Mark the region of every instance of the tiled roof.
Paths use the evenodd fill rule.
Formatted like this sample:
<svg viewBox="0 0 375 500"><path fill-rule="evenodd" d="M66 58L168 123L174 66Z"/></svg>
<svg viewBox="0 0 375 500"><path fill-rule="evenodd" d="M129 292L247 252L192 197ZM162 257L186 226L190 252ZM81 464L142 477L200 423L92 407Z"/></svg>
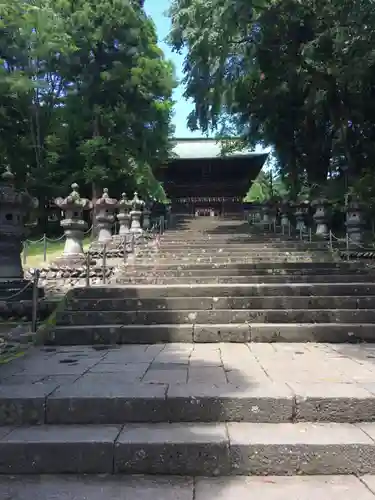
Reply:
<svg viewBox="0 0 375 500"><path fill-rule="evenodd" d="M187 159L200 159L221 157L221 144L216 139L196 138L190 139L175 139L174 142L173 154L172 158ZM267 155L267 153L259 153L243 150L236 152L232 152L226 156L231 157L240 156L245 157L258 157L262 155Z"/></svg>

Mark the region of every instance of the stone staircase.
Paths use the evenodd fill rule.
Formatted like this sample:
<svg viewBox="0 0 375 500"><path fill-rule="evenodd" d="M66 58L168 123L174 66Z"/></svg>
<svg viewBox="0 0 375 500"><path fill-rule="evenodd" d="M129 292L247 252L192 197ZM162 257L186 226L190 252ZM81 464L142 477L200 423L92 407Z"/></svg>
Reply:
<svg viewBox="0 0 375 500"><path fill-rule="evenodd" d="M233 499L240 493L226 494L222 476L293 476L294 484L300 484L300 475L375 474L375 346L357 341L375 338L375 288L373 271L363 264L336 261L321 242L307 244L250 229L241 222L203 218L185 222L183 227L167 233L155 247L138 255L136 262L121 266L112 285L73 289L57 312L43 348L37 348L29 355L0 368L0 474L152 474L157 482L161 475L212 476L212 489L201 490L198 478L183 498L188 500ZM351 498L371 499L371 478L365 477L350 487ZM337 482L332 477L319 483L330 499L336 497L330 485ZM297 487L289 493L291 498L316 498L310 491L303 493ZM283 484L277 479L268 479L257 492L265 495L272 484ZM149 499L180 497L158 496L149 488ZM93 498L113 500L96 492ZM251 480L245 496L252 494ZM117 484L114 477L109 484Z"/></svg>
<svg viewBox="0 0 375 500"><path fill-rule="evenodd" d="M136 260L120 268L115 278L117 284L109 287L76 288L69 293L65 308L56 314L56 325L49 338L49 343L59 345L92 344L122 344L166 342L308 342L349 342L374 339L375 311L375 295L374 272L364 263L335 261L324 242L305 243L278 236L261 233L240 221L205 221L199 218L192 221L189 229L169 231L156 247L138 253Z"/></svg>

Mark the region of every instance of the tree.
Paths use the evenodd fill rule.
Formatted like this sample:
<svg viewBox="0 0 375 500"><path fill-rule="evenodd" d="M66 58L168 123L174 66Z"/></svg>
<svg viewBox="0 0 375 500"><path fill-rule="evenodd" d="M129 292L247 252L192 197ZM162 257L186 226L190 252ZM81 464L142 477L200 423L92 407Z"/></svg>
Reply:
<svg viewBox="0 0 375 500"><path fill-rule="evenodd" d="M190 127L241 135L244 145L259 143L274 146L282 177L296 197L306 176L309 184L320 185L326 181L333 158L344 156L354 175L359 175L364 165L375 160L373 144L375 109L373 105L375 13L372 0L280 0L232 2L228 0L173 0L171 9L172 27L170 42L175 50L188 49L184 65L186 96L194 100L195 108L189 119Z"/></svg>
<svg viewBox="0 0 375 500"><path fill-rule="evenodd" d="M153 175L153 168L167 157L170 145L172 106L172 92L174 85L173 69L158 47L154 24L146 16L139 1L105 0L99 3L92 0L16 0L0 5L0 93L1 138L0 149L4 164L11 166L18 180L26 183L28 188L42 200L42 206L55 196L65 194L72 180L79 182L87 195L91 195L86 186L111 184L118 195L124 190L135 189L141 181L145 197L150 194L146 189L162 194Z"/></svg>

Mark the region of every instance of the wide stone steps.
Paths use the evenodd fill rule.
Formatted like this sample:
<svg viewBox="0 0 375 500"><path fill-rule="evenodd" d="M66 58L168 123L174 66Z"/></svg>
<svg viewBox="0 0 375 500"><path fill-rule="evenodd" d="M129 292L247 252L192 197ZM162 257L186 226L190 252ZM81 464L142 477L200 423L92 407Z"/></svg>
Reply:
<svg viewBox="0 0 375 500"><path fill-rule="evenodd" d="M230 422L226 423L170 423L128 424L117 426L106 426L72 425L1 428L0 449L0 474L13 474L104 473L187 475L223 476L232 475L288 475L375 474L375 424L366 422L357 424L337 423L264 423Z"/></svg>
<svg viewBox="0 0 375 500"><path fill-rule="evenodd" d="M255 310L244 309L182 310L147 310L146 309L119 311L114 310L106 311L97 310L87 311L56 312L56 326L71 326L104 324L121 325L137 325L190 324L208 324L273 323L364 323L375 323L375 309L320 309L265 309Z"/></svg>
<svg viewBox="0 0 375 500"><path fill-rule="evenodd" d="M362 340L374 341L374 323L304 323L254 323L192 324L156 324L143 325L133 324L129 325L113 324L81 325L53 326L45 340L45 344L66 346L83 345L147 344L166 343L208 343L229 342L233 343L254 342L333 342L340 343L364 341Z"/></svg>
<svg viewBox="0 0 375 500"><path fill-rule="evenodd" d="M88 299L82 298L73 298L69 300L65 308L66 311L117 311L152 310L156 311L191 310L196 311L200 310L204 311L226 309L245 309L249 310L260 309L320 309L324 310L335 309L359 309L375 309L375 296L322 296L318 297L292 296L269 296L261 297L257 296L231 297L202 297L182 297L148 298L143 299L135 298Z"/></svg>

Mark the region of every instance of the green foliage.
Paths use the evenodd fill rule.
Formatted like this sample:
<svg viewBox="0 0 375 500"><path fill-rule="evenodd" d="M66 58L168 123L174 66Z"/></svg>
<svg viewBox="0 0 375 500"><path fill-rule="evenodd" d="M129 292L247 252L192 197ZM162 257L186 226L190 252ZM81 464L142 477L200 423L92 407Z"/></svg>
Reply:
<svg viewBox="0 0 375 500"><path fill-rule="evenodd" d="M262 202L267 201L273 199L280 199L284 198L287 194L287 190L280 176L276 176L271 172L264 172L262 169L261 171L255 180L250 188L244 201L247 202Z"/></svg>
<svg viewBox="0 0 375 500"><path fill-rule="evenodd" d="M332 167L333 159L342 158L348 167L348 176L352 183L369 167L374 174L375 156L375 13L373 0L255 0L233 2L228 0L173 0L170 12L172 23L170 42L175 50L187 49L184 70L185 96L194 100L195 107L189 119L190 127L218 131L222 135L240 135L247 146L258 143L274 147L281 176L293 199L297 196L303 184L323 186L329 176L344 177L342 167Z"/></svg>
<svg viewBox="0 0 375 500"><path fill-rule="evenodd" d="M29 2L22 0L4 0L0 7L0 147L4 167L10 165L20 182L26 182L28 188L44 202L57 195L66 194L69 184L74 180L85 186L94 185L101 188L105 182L116 187L118 195L129 186L134 187L141 175L148 188L143 190L146 196L158 191L152 170L169 156L172 109L172 92L175 84L173 68L158 47L154 25L141 8L139 2L116 0L36 0Z"/></svg>

